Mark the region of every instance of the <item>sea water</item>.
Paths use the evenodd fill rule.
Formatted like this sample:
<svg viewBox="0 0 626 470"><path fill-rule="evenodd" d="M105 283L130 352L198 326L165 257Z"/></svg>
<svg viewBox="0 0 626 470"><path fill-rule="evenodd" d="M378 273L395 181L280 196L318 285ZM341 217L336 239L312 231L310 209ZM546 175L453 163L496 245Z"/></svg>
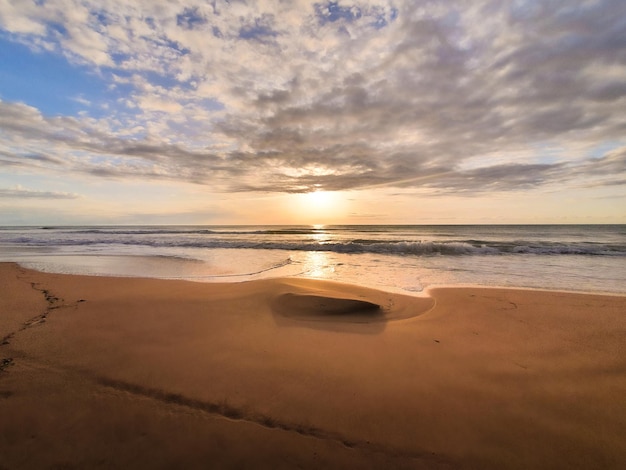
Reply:
<svg viewBox="0 0 626 470"><path fill-rule="evenodd" d="M46 272L181 279L209 282L228 282L277 277L303 277L334 280L405 292L421 292L427 287L441 285L481 285L614 293L626 294L626 225L406 225L380 225L352 226L134 226L0 227L0 261L15 261L26 267Z"/></svg>

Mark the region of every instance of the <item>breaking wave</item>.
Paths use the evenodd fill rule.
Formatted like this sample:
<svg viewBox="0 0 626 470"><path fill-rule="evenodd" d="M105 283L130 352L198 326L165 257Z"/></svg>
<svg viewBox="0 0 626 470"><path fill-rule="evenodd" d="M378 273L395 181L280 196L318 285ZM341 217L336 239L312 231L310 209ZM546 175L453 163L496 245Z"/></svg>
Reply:
<svg viewBox="0 0 626 470"><path fill-rule="evenodd" d="M452 256L516 254L557 255L622 256L626 256L626 246L619 244L608 244L587 242L575 243L531 242L520 241L516 242L500 242L475 240L455 241L405 241L358 239L343 242L291 241L266 241L242 238L231 240L215 237L189 237L181 236L179 231L175 231L176 237L161 237L168 233L150 231L146 233L133 231L129 233L94 232L99 236L91 237L60 237L54 240L25 237L14 238L10 242L33 246L85 246L102 245L143 246L161 248L249 249L299 251L321 251L341 253L367 253L389 255L435 256L435 255ZM137 235L157 235L148 237Z"/></svg>

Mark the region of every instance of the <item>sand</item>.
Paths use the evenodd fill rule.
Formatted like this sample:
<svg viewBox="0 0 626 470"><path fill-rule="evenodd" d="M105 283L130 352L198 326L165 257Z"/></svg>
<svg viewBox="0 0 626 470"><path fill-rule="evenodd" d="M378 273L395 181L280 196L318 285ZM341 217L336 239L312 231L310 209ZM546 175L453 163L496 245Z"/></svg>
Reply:
<svg viewBox="0 0 626 470"><path fill-rule="evenodd" d="M284 279L227 284L43 274L4 262L0 270L0 469L45 468L493 468L624 468L626 452L626 297L525 290L470 288L437 288L418 298L353 286L312 280Z"/></svg>

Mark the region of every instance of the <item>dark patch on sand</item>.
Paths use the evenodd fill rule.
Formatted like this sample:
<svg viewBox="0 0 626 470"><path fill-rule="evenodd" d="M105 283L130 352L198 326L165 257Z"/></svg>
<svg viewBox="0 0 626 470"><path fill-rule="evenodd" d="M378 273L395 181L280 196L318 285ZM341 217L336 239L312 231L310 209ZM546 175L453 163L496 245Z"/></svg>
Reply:
<svg viewBox="0 0 626 470"><path fill-rule="evenodd" d="M0 360L0 371L2 371L12 364L13 362L13 358L4 358Z"/></svg>
<svg viewBox="0 0 626 470"><path fill-rule="evenodd" d="M0 346L7 345L11 342L8 341L13 338L15 333L13 332L12 332L0 339Z"/></svg>
<svg viewBox="0 0 626 470"><path fill-rule="evenodd" d="M273 310L277 313L291 318L307 320L330 321L361 323L366 323L386 320L381 306L367 301L347 298L338 298L318 295L286 293L276 298L272 304Z"/></svg>

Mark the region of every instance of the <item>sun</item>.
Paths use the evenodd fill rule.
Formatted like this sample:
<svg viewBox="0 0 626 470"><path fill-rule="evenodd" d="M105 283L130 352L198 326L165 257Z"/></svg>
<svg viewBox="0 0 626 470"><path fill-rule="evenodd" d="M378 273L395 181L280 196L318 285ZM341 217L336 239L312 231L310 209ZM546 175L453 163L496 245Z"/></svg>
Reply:
<svg viewBox="0 0 626 470"><path fill-rule="evenodd" d="M338 192L317 190L308 193L304 193L297 195L296 203L294 206L298 214L298 219L305 223L312 224L326 224L332 222L338 222L345 214L345 198Z"/></svg>
<svg viewBox="0 0 626 470"><path fill-rule="evenodd" d="M302 196L305 199L304 203L306 206L320 210L330 210L333 204L334 198L335 200L333 193L325 191L313 191L315 192L306 193Z"/></svg>

